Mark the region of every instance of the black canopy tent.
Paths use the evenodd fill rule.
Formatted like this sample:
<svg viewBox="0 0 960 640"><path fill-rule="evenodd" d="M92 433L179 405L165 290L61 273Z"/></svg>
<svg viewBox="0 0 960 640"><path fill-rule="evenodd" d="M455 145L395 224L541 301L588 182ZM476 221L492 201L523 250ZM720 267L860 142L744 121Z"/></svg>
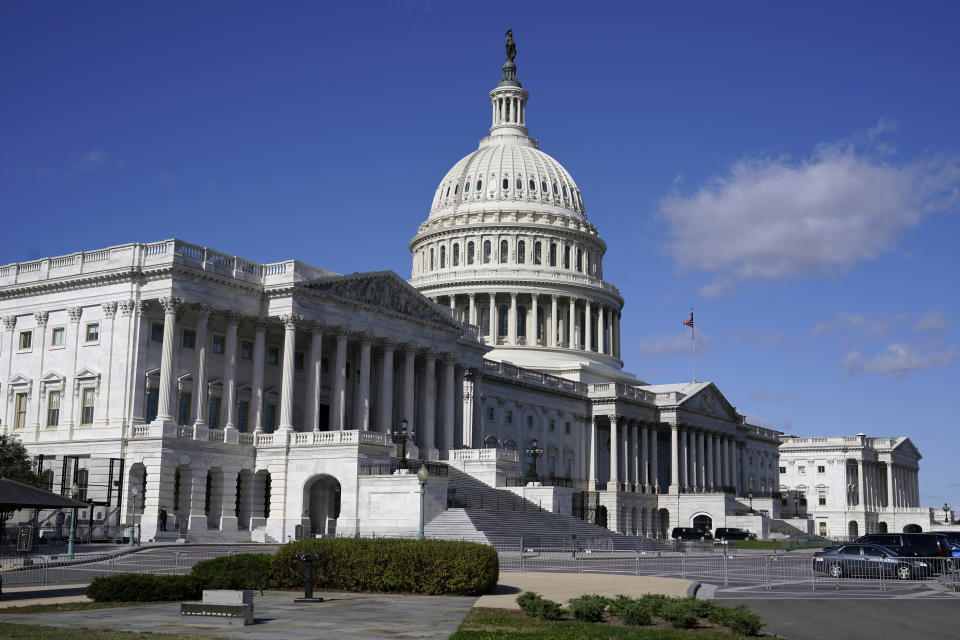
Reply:
<svg viewBox="0 0 960 640"><path fill-rule="evenodd" d="M8 479L0 477L0 511L12 511L25 508L50 509L73 508L85 508L90 507L88 503L62 496L52 492Z"/></svg>

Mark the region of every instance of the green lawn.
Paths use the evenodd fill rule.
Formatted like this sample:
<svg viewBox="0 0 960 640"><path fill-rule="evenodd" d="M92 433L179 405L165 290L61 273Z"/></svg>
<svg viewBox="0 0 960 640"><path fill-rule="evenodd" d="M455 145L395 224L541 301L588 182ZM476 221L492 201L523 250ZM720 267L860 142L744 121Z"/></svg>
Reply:
<svg viewBox="0 0 960 640"><path fill-rule="evenodd" d="M23 606L16 606L0 608L0 615L13 614L41 613L50 612L50 613L92 609L137 606L147 604L155 604L147 602L104 602L82 601L78 602L47 604L38 604Z"/></svg>
<svg viewBox="0 0 960 640"><path fill-rule="evenodd" d="M772 550L783 550L787 551L794 549L823 548L825 544L811 541L794 541L766 540L743 540L741 541L730 541L730 548L741 549Z"/></svg>
<svg viewBox="0 0 960 640"><path fill-rule="evenodd" d="M703 629L684 630L618 626L602 624L571 622L549 622L529 617L519 611L502 609L473 608L450 640L601 640L609 639L624 640L733 640L746 637L723 631Z"/></svg>
<svg viewBox="0 0 960 640"><path fill-rule="evenodd" d="M51 636L59 640L217 640L214 636L201 637L151 633L130 632L80 628L39 626L0 622L0 638L7 640L50 640Z"/></svg>

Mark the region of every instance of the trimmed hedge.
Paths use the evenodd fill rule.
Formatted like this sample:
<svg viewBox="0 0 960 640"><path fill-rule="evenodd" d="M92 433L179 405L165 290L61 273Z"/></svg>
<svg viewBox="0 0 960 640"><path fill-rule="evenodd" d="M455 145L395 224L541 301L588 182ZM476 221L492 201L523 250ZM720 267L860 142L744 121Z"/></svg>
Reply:
<svg viewBox="0 0 960 640"><path fill-rule="evenodd" d="M569 600L569 609L574 618L578 621L585 622L599 622L603 620L605 611L607 606L611 601L610 599L599 595L592 594L578 597Z"/></svg>
<svg viewBox="0 0 960 640"><path fill-rule="evenodd" d="M246 589L263 591L274 586L273 571L273 557L269 554L250 553L219 557L198 562L191 570L191 575L199 579L204 589L218 589L241 590Z"/></svg>
<svg viewBox="0 0 960 640"><path fill-rule="evenodd" d="M118 574L111 576L95 578L87 588L86 595L96 602L144 602L190 600L198 600L202 595L202 584L195 576L189 575Z"/></svg>
<svg viewBox="0 0 960 640"><path fill-rule="evenodd" d="M316 588L350 591L423 593L433 595L449 594L478 595L488 592L496 586L499 572L498 555L491 546L459 541L346 538L327 538L302 540L282 545L273 558L273 575L279 588L303 588L303 562L295 558L297 554L316 554L320 557L313 562L313 581Z"/></svg>

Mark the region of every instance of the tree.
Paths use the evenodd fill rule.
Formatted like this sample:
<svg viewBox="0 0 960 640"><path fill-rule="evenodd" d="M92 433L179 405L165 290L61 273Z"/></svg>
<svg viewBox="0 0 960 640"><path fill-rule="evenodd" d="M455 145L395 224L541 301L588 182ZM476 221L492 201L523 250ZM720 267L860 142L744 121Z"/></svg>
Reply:
<svg viewBox="0 0 960 640"><path fill-rule="evenodd" d="M33 469L33 465L24 446L19 439L3 433L0 437L0 477L5 478L29 485L43 488L42 479ZM0 510L0 545L3 542L7 521L13 514L14 510Z"/></svg>

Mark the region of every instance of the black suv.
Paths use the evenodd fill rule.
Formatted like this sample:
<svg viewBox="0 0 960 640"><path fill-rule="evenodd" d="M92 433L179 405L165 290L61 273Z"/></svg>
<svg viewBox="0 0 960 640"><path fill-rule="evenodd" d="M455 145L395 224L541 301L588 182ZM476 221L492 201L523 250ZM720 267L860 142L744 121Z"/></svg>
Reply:
<svg viewBox="0 0 960 640"><path fill-rule="evenodd" d="M947 537L942 534L932 533L878 533L861 536L853 542L858 543L866 543L880 545L888 548L902 556L930 558L944 557L952 560L952 549Z"/></svg>
<svg viewBox="0 0 960 640"><path fill-rule="evenodd" d="M720 527L714 531L714 537L719 540L756 540L756 535L745 529L732 527L728 528Z"/></svg>
<svg viewBox="0 0 960 640"><path fill-rule="evenodd" d="M682 540L712 540L713 537L709 530L702 530L691 527L675 527L672 531L671 536L672 538Z"/></svg>

